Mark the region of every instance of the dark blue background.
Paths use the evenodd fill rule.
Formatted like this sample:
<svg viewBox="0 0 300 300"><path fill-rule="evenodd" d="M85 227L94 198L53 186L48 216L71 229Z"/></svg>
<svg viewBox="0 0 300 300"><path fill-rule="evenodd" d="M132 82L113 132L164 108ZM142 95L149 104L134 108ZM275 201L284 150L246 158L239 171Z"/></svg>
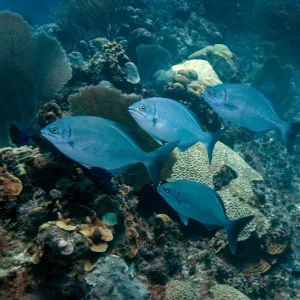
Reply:
<svg viewBox="0 0 300 300"><path fill-rule="evenodd" d="M48 1L42 0L0 0L0 11L5 10L9 10L13 12L16 12L22 15L31 25L36 24L42 24L50 22L49 17L49 6L58 2L58 0L46 0Z"/></svg>

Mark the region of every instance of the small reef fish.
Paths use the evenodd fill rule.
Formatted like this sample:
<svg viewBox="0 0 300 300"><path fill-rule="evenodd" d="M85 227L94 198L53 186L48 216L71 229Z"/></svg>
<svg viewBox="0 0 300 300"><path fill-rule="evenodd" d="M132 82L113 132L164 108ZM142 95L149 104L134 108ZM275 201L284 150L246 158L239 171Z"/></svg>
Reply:
<svg viewBox="0 0 300 300"><path fill-rule="evenodd" d="M113 226L118 224L118 219L116 214L114 213L108 213L104 215L103 215L101 219L101 222L105 225L109 226Z"/></svg>
<svg viewBox="0 0 300 300"><path fill-rule="evenodd" d="M300 121L288 123L279 118L271 102L262 94L254 88L240 84L221 84L207 89L201 93L201 97L210 105L212 109L224 119L255 132L266 132L272 130L281 131L288 153L292 155L296 135L300 132Z"/></svg>
<svg viewBox="0 0 300 300"><path fill-rule="evenodd" d="M213 133L205 132L202 127L196 115L184 105L177 101L166 98L155 97L146 99L136 102L129 107L129 112L141 128L154 138L161 145L162 141L171 142L176 140L180 141L178 148L182 151L184 151L198 142L203 142L205 145L208 153L209 163L211 163L213 151L214 147L220 136L220 131Z"/></svg>
<svg viewBox="0 0 300 300"><path fill-rule="evenodd" d="M180 218L185 225L189 224L187 219L191 218L203 224L208 230L212 230L218 227L225 227L230 249L233 255L234 253L235 255L237 242L239 234L244 228L249 223L253 220L254 216L249 216L234 220L230 220L226 215L224 206L221 198L214 190L202 183L194 181L182 180L172 182L163 184L156 188L158 192L174 210L178 212Z"/></svg>
<svg viewBox="0 0 300 300"><path fill-rule="evenodd" d="M70 158L89 169L96 168L101 168L107 171L116 177L122 174L132 166L138 163L144 163L154 184L158 184L160 177L160 170L165 160L179 143L177 142L170 143L161 147L155 151L148 153L142 151L132 138L128 134L127 129L116 123L106 119L90 116L75 116L63 118L50 124L41 130L41 135L54 145L57 149Z"/></svg>

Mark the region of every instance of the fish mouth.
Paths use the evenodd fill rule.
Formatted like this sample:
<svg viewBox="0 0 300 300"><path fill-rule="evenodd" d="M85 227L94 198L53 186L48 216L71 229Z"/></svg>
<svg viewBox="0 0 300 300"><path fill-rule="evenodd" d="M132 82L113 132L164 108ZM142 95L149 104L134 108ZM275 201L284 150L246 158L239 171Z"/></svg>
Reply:
<svg viewBox="0 0 300 300"><path fill-rule="evenodd" d="M137 110L133 108L129 107L128 109L129 113L133 116L144 116L143 113L138 110Z"/></svg>

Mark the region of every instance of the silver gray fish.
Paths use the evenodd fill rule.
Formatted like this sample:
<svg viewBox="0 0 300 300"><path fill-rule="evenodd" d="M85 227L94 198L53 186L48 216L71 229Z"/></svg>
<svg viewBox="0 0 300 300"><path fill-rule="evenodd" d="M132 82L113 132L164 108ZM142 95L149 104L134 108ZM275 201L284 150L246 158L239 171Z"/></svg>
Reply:
<svg viewBox="0 0 300 300"><path fill-rule="evenodd" d="M205 132L202 127L196 115L184 105L177 101L166 98L155 97L146 99L136 102L129 107L129 112L142 129L146 131L150 135L159 143L162 144L162 141L170 142L179 140L178 148L182 151L184 151L198 142L202 142L205 144L208 154L210 164L214 147L220 136L220 132L213 133Z"/></svg>
<svg viewBox="0 0 300 300"><path fill-rule="evenodd" d="M210 105L213 110L223 118L231 122L255 132L266 132L271 130L275 130L281 132L287 149L290 155L293 151L296 136L300 131L300 122L286 122L279 118L273 105L265 96L255 89L245 85L239 84L221 84L209 88L202 92L201 97Z"/></svg>
<svg viewBox="0 0 300 300"><path fill-rule="evenodd" d="M160 170L163 163L173 150L177 146L178 142L169 143L155 151L148 153L142 151L132 138L128 134L127 129L118 124L106 119L89 116L75 116L61 119L50 124L41 131L42 136L54 145L57 149L70 158L88 168L101 168L106 170L116 177L120 175L136 163L143 163L147 169L153 182L158 185L160 175Z"/></svg>
<svg viewBox="0 0 300 300"><path fill-rule="evenodd" d="M163 184L156 189L159 193L175 211L177 211L183 223L187 226L189 218L196 220L205 225L208 230L212 230L218 227L225 227L230 249L233 254L235 254L236 250L237 241L239 234L244 228L249 223L253 220L254 216L249 216L234 220L230 220L226 215L224 206L221 198L214 190L202 183L194 181L182 180L172 182Z"/></svg>

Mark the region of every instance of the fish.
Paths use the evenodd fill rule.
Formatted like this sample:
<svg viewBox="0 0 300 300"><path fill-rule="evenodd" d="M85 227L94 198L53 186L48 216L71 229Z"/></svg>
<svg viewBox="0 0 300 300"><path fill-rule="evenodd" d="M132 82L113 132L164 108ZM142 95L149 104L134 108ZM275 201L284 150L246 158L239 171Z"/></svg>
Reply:
<svg viewBox="0 0 300 300"><path fill-rule="evenodd" d="M108 213L104 215L103 215L101 219L101 222L105 225L109 226L113 226L118 224L118 219L116 214L114 213Z"/></svg>
<svg viewBox="0 0 300 300"><path fill-rule="evenodd" d="M138 163L143 163L146 167L152 181L156 186L159 182L161 168L165 160L171 153L177 145L178 141L167 144L152 152L147 153L141 150L130 133L127 128L110 120L102 118L90 116L73 116L60 119L48 125L41 131L41 135L58 149L62 153L78 163L89 169L96 168L101 168L111 173L114 177L118 177L134 165Z"/></svg>
<svg viewBox="0 0 300 300"><path fill-rule="evenodd" d="M157 191L164 199L179 215L182 222L187 226L189 217L201 223L209 230L213 230L219 227L225 227L230 250L232 254L235 254L237 245L238 237L240 233L245 227L248 224L253 220L254 216L247 216L239 219L231 220L227 217L223 202L220 196L212 189L208 186L200 182L185 180L178 180L173 182L165 183L157 187Z"/></svg>
<svg viewBox="0 0 300 300"><path fill-rule="evenodd" d="M293 153L296 135L300 132L300 121L292 122L287 122L281 119L278 115L275 108L269 99L268 99L261 93L255 89L249 86L241 84L220 84L206 89L201 94L201 98L222 118L235 124L248 129L253 132L262 133L274 130L281 133L287 150L289 154Z"/></svg>
<svg viewBox="0 0 300 300"><path fill-rule="evenodd" d="M199 120L195 114L183 104L171 99L158 97L154 97L141 100L134 103L128 108L130 114L134 118L138 125L160 144L162 144L162 141L170 142L178 140L179 142L178 147L181 151L185 151L196 143L201 142L205 144L207 150L209 163L212 161L213 151L214 147L220 136L221 131L213 133L205 132L202 127Z"/></svg>

